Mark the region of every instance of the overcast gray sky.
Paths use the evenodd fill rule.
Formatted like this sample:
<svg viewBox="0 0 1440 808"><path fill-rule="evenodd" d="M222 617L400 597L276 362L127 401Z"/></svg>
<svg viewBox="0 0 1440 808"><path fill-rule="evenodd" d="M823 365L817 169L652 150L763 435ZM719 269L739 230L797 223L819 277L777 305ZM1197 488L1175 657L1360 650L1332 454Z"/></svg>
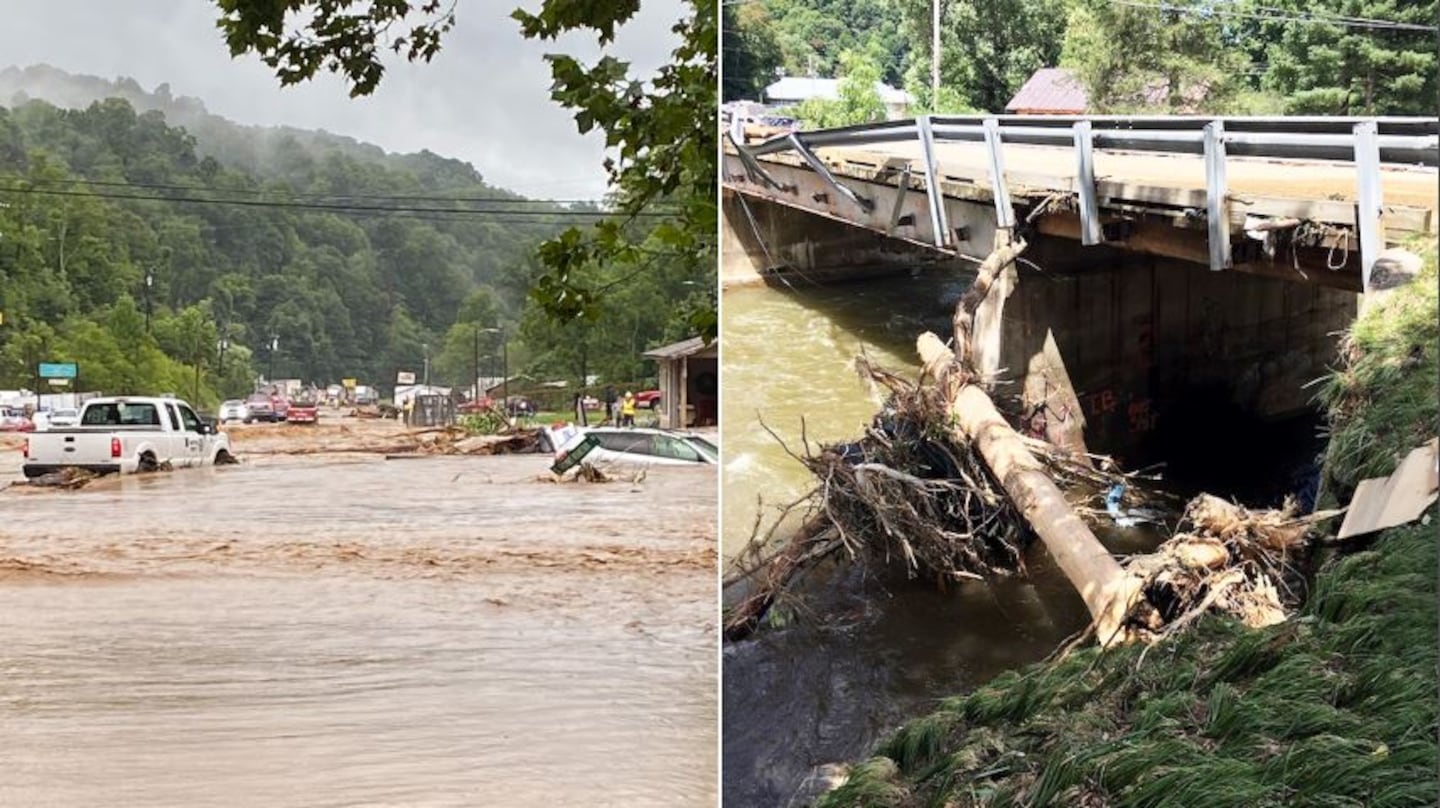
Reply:
<svg viewBox="0 0 1440 808"><path fill-rule="evenodd" d="M268 68L252 56L232 60L216 26L217 7L203 0L128 0L119 3L90 0L0 0L0 67L46 63L72 73L133 78L149 91L168 81L174 94L199 97L211 112L243 124L282 124L343 134L398 152L430 151L472 162L490 183L531 196L562 199L598 198L605 192L601 138L578 135L570 112L549 100L550 72L543 54L559 51L591 63L599 51L592 37L573 36L554 43L523 40L518 25L508 16L519 0L464 0L458 4L457 23L432 63L413 65L392 57L378 90L368 99L350 99L342 82L327 73L308 83L282 90ZM666 62L676 42L668 30L683 13L680 0L646 0L641 13L622 30L611 52L647 74Z"/></svg>

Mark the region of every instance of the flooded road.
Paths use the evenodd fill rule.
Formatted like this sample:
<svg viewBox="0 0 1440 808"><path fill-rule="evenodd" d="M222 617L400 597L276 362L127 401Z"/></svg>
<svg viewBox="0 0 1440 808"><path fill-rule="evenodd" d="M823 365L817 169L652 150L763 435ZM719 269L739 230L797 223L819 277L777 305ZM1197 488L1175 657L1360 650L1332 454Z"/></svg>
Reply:
<svg viewBox="0 0 1440 808"><path fill-rule="evenodd" d="M714 805L715 796L715 472L707 468L651 468L643 483L567 484L546 483L543 455L401 459L261 456L243 465L101 481L74 493L13 488L0 494L0 749L6 749L0 805L230 806L235 805Z"/></svg>
<svg viewBox="0 0 1440 808"><path fill-rule="evenodd" d="M932 584L909 581L900 575L821 570L804 581L805 597L792 624L723 649L723 801L728 807L804 805L804 782L818 767L864 759L878 742L905 720L931 710L938 699L973 689L1004 671L1045 658L1089 620L1082 601L1037 543L1028 554L1029 577L937 591ZM811 443L855 438L879 407L849 365L861 350L891 370L919 370L913 347L916 335L926 329L948 334L954 305L973 277L968 271L927 269L923 274L793 291L751 287L724 291L726 449L723 552L727 561L746 543L755 520L757 495L770 507L789 501L809 487L810 475L759 426L757 415L798 452L803 420ZM1142 549L1154 543L1153 535L1110 536L1112 548Z"/></svg>

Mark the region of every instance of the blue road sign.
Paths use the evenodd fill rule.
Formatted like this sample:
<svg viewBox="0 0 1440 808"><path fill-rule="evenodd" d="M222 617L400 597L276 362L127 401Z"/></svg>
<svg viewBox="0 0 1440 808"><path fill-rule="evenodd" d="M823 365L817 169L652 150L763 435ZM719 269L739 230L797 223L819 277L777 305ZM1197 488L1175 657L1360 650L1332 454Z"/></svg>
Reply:
<svg viewBox="0 0 1440 808"><path fill-rule="evenodd" d="M48 379L55 379L59 378L72 379L76 378L78 374L78 365L75 363L39 363L38 374L41 378Z"/></svg>

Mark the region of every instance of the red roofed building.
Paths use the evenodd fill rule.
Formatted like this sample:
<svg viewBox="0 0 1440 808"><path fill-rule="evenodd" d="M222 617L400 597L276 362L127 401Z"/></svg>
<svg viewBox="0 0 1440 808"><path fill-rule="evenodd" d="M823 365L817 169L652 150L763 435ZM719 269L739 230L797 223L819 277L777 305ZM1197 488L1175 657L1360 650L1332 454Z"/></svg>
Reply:
<svg viewBox="0 0 1440 808"><path fill-rule="evenodd" d="M1072 72L1063 68L1041 68L1031 76L1006 106L1005 112L1009 114L1060 115L1074 115L1085 114L1088 110L1088 98L1084 88Z"/></svg>

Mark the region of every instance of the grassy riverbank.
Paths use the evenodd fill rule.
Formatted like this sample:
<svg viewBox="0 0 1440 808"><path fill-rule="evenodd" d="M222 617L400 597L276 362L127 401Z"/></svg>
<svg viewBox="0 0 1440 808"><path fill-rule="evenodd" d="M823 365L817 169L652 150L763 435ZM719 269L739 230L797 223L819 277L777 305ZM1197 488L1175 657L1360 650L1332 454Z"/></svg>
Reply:
<svg viewBox="0 0 1440 808"><path fill-rule="evenodd" d="M1213 618L1168 643L1149 648L1076 652L1059 664L1042 664L1002 676L978 691L943 702L937 711L904 727L820 804L827 806L1254 806L1428 806L1440 803L1440 752L1437 748L1437 590L1436 509L1432 507L1425 522L1384 531L1362 548L1331 560L1320 572L1300 614L1280 626L1256 631ZM1407 451L1435 434L1437 422L1437 313L1435 241L1412 245L1427 260L1422 276L1363 314L1343 349L1342 363L1321 395L1333 418L1325 472L1328 497L1346 501L1358 480L1391 472Z"/></svg>

